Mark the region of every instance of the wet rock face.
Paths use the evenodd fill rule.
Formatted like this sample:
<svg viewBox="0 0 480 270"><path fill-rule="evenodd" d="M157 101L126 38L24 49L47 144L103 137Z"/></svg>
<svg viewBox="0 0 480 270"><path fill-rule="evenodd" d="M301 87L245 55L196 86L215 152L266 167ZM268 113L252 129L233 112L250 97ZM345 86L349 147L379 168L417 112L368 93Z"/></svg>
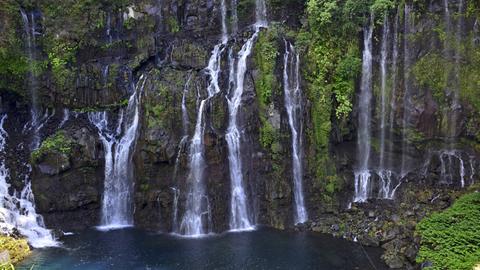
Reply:
<svg viewBox="0 0 480 270"><path fill-rule="evenodd" d="M50 152L33 165L32 188L35 196L37 211L44 216L45 223L49 228L65 230L79 229L95 225L99 222L104 171L101 161L101 151L98 147L100 144L93 129L89 129L83 120L78 120L68 126L67 131L72 140L76 142L69 154Z"/></svg>

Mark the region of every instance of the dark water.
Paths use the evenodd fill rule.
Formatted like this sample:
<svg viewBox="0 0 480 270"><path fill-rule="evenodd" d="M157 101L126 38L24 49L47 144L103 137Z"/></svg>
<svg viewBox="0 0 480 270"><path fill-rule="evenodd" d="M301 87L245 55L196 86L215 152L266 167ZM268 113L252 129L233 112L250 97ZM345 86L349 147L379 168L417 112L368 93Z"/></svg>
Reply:
<svg viewBox="0 0 480 270"><path fill-rule="evenodd" d="M387 269L380 259L381 249L363 248L359 245L328 236L306 233L285 232L267 229L243 233L230 233L199 239L186 239L164 234L156 234L134 229L127 229L107 232L101 232L93 230L84 231L74 235L62 238L64 248L54 248L34 251L32 256L16 269L29 269L33 265L36 270L71 269L93 270L106 269L133 270L140 269L318 269L323 270L346 269Z"/></svg>

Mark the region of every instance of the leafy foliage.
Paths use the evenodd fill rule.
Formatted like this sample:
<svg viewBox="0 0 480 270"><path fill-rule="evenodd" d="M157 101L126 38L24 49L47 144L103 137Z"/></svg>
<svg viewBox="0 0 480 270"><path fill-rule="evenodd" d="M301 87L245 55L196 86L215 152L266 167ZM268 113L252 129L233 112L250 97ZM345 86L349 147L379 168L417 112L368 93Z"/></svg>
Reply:
<svg viewBox="0 0 480 270"><path fill-rule="evenodd" d="M266 149L270 150L271 146L279 139L278 132L268 121L268 108L273 105L273 96L278 93L280 86L275 76L275 67L278 54L278 46L277 42L278 34L274 26L266 31L261 32L256 43L254 50L254 59L256 67L259 69L259 76L255 81L255 88L258 96L260 111L260 117L262 124L260 131L260 144Z"/></svg>
<svg viewBox="0 0 480 270"><path fill-rule="evenodd" d="M420 222L417 226L417 232L422 237L420 250L417 259L418 263L430 261L433 265L427 269L436 270L454 269L459 270L471 270L480 260L480 236L478 233L480 230L480 192L474 192L458 199L452 207L442 212L434 214Z"/></svg>
<svg viewBox="0 0 480 270"><path fill-rule="evenodd" d="M19 15L19 4L12 0L0 0L0 6L2 7L0 10L0 89L3 90L12 91L22 95L25 94L23 89L25 76L29 70L28 61L22 50L23 46L22 37L14 30L21 28L21 23Z"/></svg>
<svg viewBox="0 0 480 270"><path fill-rule="evenodd" d="M36 162L42 158L46 154L54 152L55 153L70 154L72 150L72 145L73 143L69 137L68 139L64 132L65 131L61 130L44 140L39 148L32 152L31 156L32 162Z"/></svg>

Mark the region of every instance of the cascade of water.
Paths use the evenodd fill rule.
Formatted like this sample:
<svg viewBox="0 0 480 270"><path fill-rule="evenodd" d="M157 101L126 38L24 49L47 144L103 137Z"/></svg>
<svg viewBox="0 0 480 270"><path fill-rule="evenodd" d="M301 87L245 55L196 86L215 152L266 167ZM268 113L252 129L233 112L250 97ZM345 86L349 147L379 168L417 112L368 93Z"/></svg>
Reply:
<svg viewBox="0 0 480 270"><path fill-rule="evenodd" d="M222 43L225 44L228 42L228 36L227 23L225 18L227 17L227 9L225 1L227 0L221 0L221 14L222 20L221 25L222 23Z"/></svg>
<svg viewBox="0 0 480 270"><path fill-rule="evenodd" d="M459 111L461 108L459 93L460 89L460 74L461 56L460 47L462 43L463 22L463 18L464 0L459 0L458 9L458 17L457 26L455 38L456 43L454 53L454 88L453 93L451 121L449 133L450 138L452 143L454 142L457 135L457 124L459 115Z"/></svg>
<svg viewBox="0 0 480 270"><path fill-rule="evenodd" d="M398 49L397 39L398 37L398 12L395 20L393 38L392 71L392 83L390 97L387 88L387 75L388 77L387 63L389 55L388 52L388 47L390 35L390 28L387 15L384 16L384 21L382 35L381 48L380 71L381 80L380 87L381 98L380 107L380 146L379 165L377 173L380 181L379 186L379 198L386 199L393 199L396 190L399 186L401 182L396 185L398 186L392 187L396 179L396 175L392 170L392 162L391 157L387 160L385 160L385 153L386 147L385 143L387 131L390 139L389 149L390 153L393 152L393 134L395 111L395 88L397 67ZM389 97L390 99L390 113L387 113L387 104Z"/></svg>
<svg viewBox="0 0 480 270"><path fill-rule="evenodd" d="M182 113L182 128L183 128L182 132L183 136L187 136L188 135L189 119L188 112L186 104L186 95L188 94L190 81L191 81L192 73L189 73L188 77L183 90L181 107Z"/></svg>
<svg viewBox="0 0 480 270"><path fill-rule="evenodd" d="M243 181L241 154L241 133L238 124L238 114L241 103L244 90L244 82L247 69L247 60L252 51L254 42L258 36L260 29L267 25L266 16L266 11L265 2L261 0L257 0L257 21L255 25L255 32L242 47L238 54L238 59L235 71L235 77L234 86L230 95L227 99L229 112L229 124L227 130L226 137L229 153L228 158L229 162L231 185L231 204L230 227L231 231L237 231L250 230L254 229L248 209L247 198Z"/></svg>
<svg viewBox="0 0 480 270"><path fill-rule="evenodd" d="M256 0L256 26L259 27L264 27L268 26L267 11L266 4L265 0Z"/></svg>
<svg viewBox="0 0 480 270"><path fill-rule="evenodd" d="M404 66L403 64L404 81L403 111L402 130L402 152L401 175L401 179L406 175L409 166L407 150L409 145L408 144L408 127L410 122L410 118L411 114L410 111L412 107L411 94L410 67L411 69L411 48L409 38L412 29L411 6L405 2L404 11L404 31L403 35L404 47Z"/></svg>
<svg viewBox="0 0 480 270"><path fill-rule="evenodd" d="M446 183L452 184L456 178L456 174L454 170L454 160L457 160L459 164L458 176L460 176L460 181L461 187L465 187L465 164L460 151L451 149L449 150L443 150L438 153L441 164L441 180Z"/></svg>
<svg viewBox="0 0 480 270"><path fill-rule="evenodd" d="M477 18L474 23L473 32L473 36L472 43L474 44L471 44L475 47L480 45L480 31L479 22Z"/></svg>
<svg viewBox="0 0 480 270"><path fill-rule="evenodd" d="M70 116L70 112L69 109L65 108L63 110L63 117L59 125L58 129L61 129L68 121Z"/></svg>
<svg viewBox="0 0 480 270"><path fill-rule="evenodd" d="M40 142L40 135L37 128L40 115L39 112L38 96L37 89L38 91L37 79L35 73L36 49L36 35L37 33L35 29L35 17L33 12L27 13L22 9L20 9L24 30L25 36L29 67L28 80L28 87L30 91L31 99L31 124L33 131L33 136L31 148L33 150L39 146Z"/></svg>
<svg viewBox="0 0 480 270"><path fill-rule="evenodd" d="M389 29L388 18L385 14L384 19L381 46L381 59L380 63L381 85L381 95L380 130L380 164L379 166L382 171L384 169L385 157L385 141L386 131L387 101L388 97L387 88L387 69L388 47L387 48L388 41Z"/></svg>
<svg viewBox="0 0 480 270"><path fill-rule="evenodd" d="M174 194L173 207L172 227L172 231L175 233L178 232L178 202L180 195L180 190L176 188L172 188L173 194Z"/></svg>
<svg viewBox="0 0 480 270"><path fill-rule="evenodd" d="M8 135L4 127L5 120L7 119L7 115L2 115L0 122L0 209L0 228L1 232L7 234L12 232L14 228L27 238L29 243L35 248L39 248L58 245L53 236L50 230L46 229L43 222L43 219L40 215L36 214L35 207L33 203L34 199L31 189L30 182L28 178L28 173L25 181L26 185L19 196L9 194L10 185L7 183L10 176L10 170L6 167L5 156L5 152L6 142Z"/></svg>
<svg viewBox="0 0 480 270"><path fill-rule="evenodd" d="M399 6L396 13L395 18L393 31L392 50L391 80L392 81L391 85L390 106L389 131L389 139L390 143L389 148L389 152L392 153L394 149L394 142L393 144L395 123L397 104L397 95L396 91L397 87L398 58L399 54L398 42L399 34L399 18L400 6ZM389 167L393 167L393 160L391 154L388 162Z"/></svg>
<svg viewBox="0 0 480 270"><path fill-rule="evenodd" d="M231 14L232 28L231 30L232 34L236 34L238 31L238 19L237 2L239 0L231 0Z"/></svg>
<svg viewBox="0 0 480 270"><path fill-rule="evenodd" d="M475 174L476 176L475 162L475 158L474 156L470 156L469 158L470 168L470 184L473 185L475 181L474 180Z"/></svg>
<svg viewBox="0 0 480 270"><path fill-rule="evenodd" d="M292 44L285 40L284 68L283 72L284 92L285 106L288 116L289 123L292 135L292 162L294 185L294 194L296 215L295 216L295 224L304 223L308 219L304 201L303 186L303 167L302 160L303 156L302 145L302 95L300 85L300 70L299 72L300 61L299 56Z"/></svg>
<svg viewBox="0 0 480 270"><path fill-rule="evenodd" d="M189 191L187 195L186 206L186 210L181 222L180 231L183 234L189 236L197 236L205 234L203 223L204 217L205 214L210 215L207 211L205 189L203 181L204 171L205 166L203 137L204 133L203 121L204 107L207 99L201 101L198 111L197 120L195 128L195 132L191 142L189 153L190 172L188 178L189 182Z"/></svg>
<svg viewBox="0 0 480 270"><path fill-rule="evenodd" d="M369 164L371 145L370 127L371 115L372 82L372 39L374 24L374 19L372 14L369 27L364 28L364 47L363 54L361 87L358 106L359 112L359 122L357 139L358 149L358 155L357 160L358 164L355 173L355 189L354 202L364 202L368 199L371 177L369 169Z"/></svg>
<svg viewBox="0 0 480 270"><path fill-rule="evenodd" d="M431 160L436 156L440 162L440 177L441 183L447 184L451 185L458 181L461 187L465 187L467 180L469 180L472 185L474 182L474 175L476 174L475 165L476 163L475 156L468 156L468 160L464 158L466 154L460 150L454 149L446 149L442 150L430 152L423 166L423 175L427 178L429 169L436 170L436 168L431 168L430 165L432 165ZM467 165L469 165L470 174L467 179ZM458 170L455 168L458 164Z"/></svg>
<svg viewBox="0 0 480 270"><path fill-rule="evenodd" d="M109 12L107 12L106 24L106 28L105 33L107 37L108 41L108 43L112 43L113 39L112 35L111 20L111 13Z"/></svg>
<svg viewBox="0 0 480 270"><path fill-rule="evenodd" d="M140 77L139 86L134 86L135 90L129 99L125 113L121 109L116 130L110 130L107 112L101 112L89 113L88 117L91 123L97 127L100 138L104 146L105 156L105 176L104 193L102 203L102 216L100 229L106 230L132 226L133 222L133 177L132 156L135 145L139 123L140 100L146 81L145 76Z"/></svg>
<svg viewBox="0 0 480 270"><path fill-rule="evenodd" d="M189 184L189 189L186 198L186 209L181 222L179 232L186 236L197 237L205 234L205 221L211 220L211 214L208 196L206 195L204 183L204 172L206 165L204 154L204 119L205 107L209 101L221 91L219 84L219 78L221 70L221 59L225 46L228 41L228 35L226 25L226 12L225 1L221 0L222 30L222 36L221 43L216 45L213 50L206 70L210 77L210 80L207 89L208 96L200 101L198 106L196 123L193 137L191 141L189 152L189 164L190 170L188 178Z"/></svg>
<svg viewBox="0 0 480 270"><path fill-rule="evenodd" d="M181 109L182 107L182 136L181 140L179 144L178 150L175 162L174 170L172 179L173 179L172 183L176 183L176 179L178 174L178 168L182 154L187 146L188 140L188 130L189 122L188 111L186 105L186 95L188 94L190 81L193 73L190 73L185 84L183 91ZM174 194L173 214L172 227L172 231L176 233L178 232L178 199L180 191L178 187L172 187Z"/></svg>

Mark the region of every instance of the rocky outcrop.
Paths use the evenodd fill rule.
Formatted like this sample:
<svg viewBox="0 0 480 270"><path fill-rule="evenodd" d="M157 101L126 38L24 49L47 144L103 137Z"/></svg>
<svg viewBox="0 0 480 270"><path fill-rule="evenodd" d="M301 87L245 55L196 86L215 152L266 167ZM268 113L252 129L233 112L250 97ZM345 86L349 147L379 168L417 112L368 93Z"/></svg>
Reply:
<svg viewBox="0 0 480 270"><path fill-rule="evenodd" d="M64 231L88 227L98 224L103 186L104 171L101 157L103 157L98 139L95 131L87 125L84 119L79 119L74 123L67 125L64 130L69 136L65 139L72 141L71 150L67 153L55 151L49 151L37 159L34 164L32 187L35 197L37 211L42 214L48 227L64 230Z"/></svg>

